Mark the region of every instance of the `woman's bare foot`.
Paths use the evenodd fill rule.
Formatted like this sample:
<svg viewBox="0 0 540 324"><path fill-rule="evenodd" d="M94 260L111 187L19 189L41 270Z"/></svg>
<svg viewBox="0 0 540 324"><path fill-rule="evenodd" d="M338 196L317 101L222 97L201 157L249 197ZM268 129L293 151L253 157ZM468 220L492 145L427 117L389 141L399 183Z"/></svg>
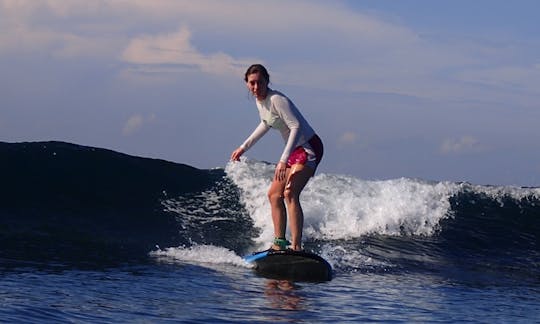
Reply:
<svg viewBox="0 0 540 324"><path fill-rule="evenodd" d="M302 251L302 248L300 244L292 244L290 248L295 251Z"/></svg>

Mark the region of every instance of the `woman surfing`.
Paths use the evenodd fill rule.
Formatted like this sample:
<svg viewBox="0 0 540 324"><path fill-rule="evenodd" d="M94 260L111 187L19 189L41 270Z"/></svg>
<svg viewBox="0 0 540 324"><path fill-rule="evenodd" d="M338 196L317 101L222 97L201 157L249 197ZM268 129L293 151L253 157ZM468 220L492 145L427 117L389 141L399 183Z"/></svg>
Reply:
<svg viewBox="0 0 540 324"><path fill-rule="evenodd" d="M269 73L263 65L255 64L247 69L244 80L249 91L254 96L261 121L248 138L231 155L231 160L236 161L272 128L278 130L285 141L285 145L275 170L274 177L268 192L275 237L271 249L276 250L285 250L290 245L293 251L302 251L302 236L304 216L300 202L300 193L313 175L323 156L323 145L321 140L291 100L283 94L268 87L270 80ZM291 243L285 238L288 214L291 237Z"/></svg>

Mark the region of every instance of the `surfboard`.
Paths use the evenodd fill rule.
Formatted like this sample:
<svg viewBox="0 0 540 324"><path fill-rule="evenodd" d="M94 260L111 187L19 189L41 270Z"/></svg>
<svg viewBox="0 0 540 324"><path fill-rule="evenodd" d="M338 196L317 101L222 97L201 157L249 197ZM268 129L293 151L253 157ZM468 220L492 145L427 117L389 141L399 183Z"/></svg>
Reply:
<svg viewBox="0 0 540 324"><path fill-rule="evenodd" d="M332 269L330 265L325 259L318 255L313 253L303 251L283 250L267 250L265 251L257 252L243 258L246 262L254 264L254 268L257 273L265 277L275 279L284 279L296 281L318 281L316 282L328 281L332 279Z"/></svg>

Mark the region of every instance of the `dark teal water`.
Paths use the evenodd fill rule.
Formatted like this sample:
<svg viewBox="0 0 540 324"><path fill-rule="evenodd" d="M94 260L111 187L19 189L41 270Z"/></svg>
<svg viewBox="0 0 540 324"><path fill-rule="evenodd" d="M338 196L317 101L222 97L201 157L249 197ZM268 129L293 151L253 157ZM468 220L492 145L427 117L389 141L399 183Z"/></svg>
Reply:
<svg viewBox="0 0 540 324"><path fill-rule="evenodd" d="M534 188L480 186L464 183L435 182L407 179L367 181L346 176L319 174L308 185L302 197L306 215L305 248L322 255L333 265L334 275L330 282L318 283L279 281L259 277L241 257L268 244L271 227L264 195L273 165L247 160L214 170L203 170L164 161L138 158L100 149L55 142L41 143L0 143L0 176L2 180L0 197L0 322L65 322L88 323L111 322L263 323L290 322L431 322L524 323L537 322L540 317L540 189Z"/></svg>

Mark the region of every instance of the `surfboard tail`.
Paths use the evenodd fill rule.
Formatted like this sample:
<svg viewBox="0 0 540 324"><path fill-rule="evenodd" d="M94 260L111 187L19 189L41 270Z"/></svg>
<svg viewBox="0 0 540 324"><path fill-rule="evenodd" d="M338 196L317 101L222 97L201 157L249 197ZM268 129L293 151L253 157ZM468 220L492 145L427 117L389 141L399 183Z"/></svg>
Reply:
<svg viewBox="0 0 540 324"><path fill-rule="evenodd" d="M276 279L285 279L297 281L313 281L320 282L332 280L332 269L329 263L324 259L318 255L304 251L282 250L276 251L272 250L268 250L255 253L244 258L246 261L255 265L254 269L259 274L265 277Z"/></svg>

